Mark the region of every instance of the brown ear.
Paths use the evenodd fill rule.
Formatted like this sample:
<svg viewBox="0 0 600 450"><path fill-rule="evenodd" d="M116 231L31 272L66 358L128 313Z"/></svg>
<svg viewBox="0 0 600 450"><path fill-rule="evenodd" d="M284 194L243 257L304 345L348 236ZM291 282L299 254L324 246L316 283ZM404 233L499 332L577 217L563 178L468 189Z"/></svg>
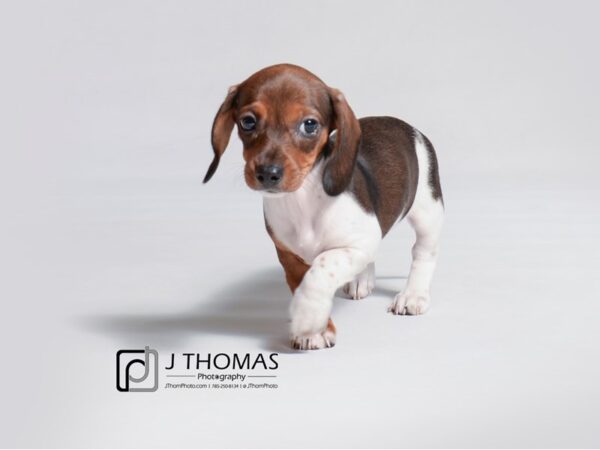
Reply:
<svg viewBox="0 0 600 450"><path fill-rule="evenodd" d="M219 164L222 155L227 147L234 124L233 109L238 90L236 86L231 86L225 99L218 111L213 122L212 128L211 141L214 153L214 157L203 180L203 184L209 181L215 172Z"/></svg>
<svg viewBox="0 0 600 450"><path fill-rule="evenodd" d="M329 146L329 152L323 174L323 186L325 191L328 195L335 196L341 194L348 186L351 180L360 141L361 132L359 123L352 110L342 94L339 90L333 88L329 88L329 93L333 109L334 117L331 129L337 129L335 140Z"/></svg>

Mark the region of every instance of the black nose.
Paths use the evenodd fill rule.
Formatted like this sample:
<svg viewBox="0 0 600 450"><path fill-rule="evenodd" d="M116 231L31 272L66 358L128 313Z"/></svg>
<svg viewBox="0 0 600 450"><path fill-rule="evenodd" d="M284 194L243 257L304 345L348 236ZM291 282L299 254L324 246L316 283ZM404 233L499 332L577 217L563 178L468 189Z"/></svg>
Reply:
<svg viewBox="0 0 600 450"><path fill-rule="evenodd" d="M256 179L266 188L271 188L277 186L280 182L283 176L284 169L282 165L260 165L256 167L255 172Z"/></svg>

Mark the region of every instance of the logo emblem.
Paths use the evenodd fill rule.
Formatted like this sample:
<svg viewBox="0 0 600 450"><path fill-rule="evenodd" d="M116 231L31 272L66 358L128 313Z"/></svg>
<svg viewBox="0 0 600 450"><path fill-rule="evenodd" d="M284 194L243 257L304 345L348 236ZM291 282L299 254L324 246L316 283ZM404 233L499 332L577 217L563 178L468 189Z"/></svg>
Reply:
<svg viewBox="0 0 600 450"><path fill-rule="evenodd" d="M117 390L123 392L155 392L158 388L158 352L146 346L143 350L119 350L116 355L116 382Z"/></svg>

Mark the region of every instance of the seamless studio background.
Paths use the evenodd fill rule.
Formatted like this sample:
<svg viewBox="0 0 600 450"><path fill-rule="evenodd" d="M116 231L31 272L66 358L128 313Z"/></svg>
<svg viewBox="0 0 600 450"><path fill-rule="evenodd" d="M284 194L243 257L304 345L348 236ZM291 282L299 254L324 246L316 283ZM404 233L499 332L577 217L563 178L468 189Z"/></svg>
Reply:
<svg viewBox="0 0 600 450"><path fill-rule="evenodd" d="M0 3L0 176L1 218L0 411L0 445L11 447L248 447L595 447L600 445L599 293L600 215L598 172L600 142L598 2L588 1L328 1L288 2L259 0L206 2L178 1L7 1ZM437 148L447 212L431 312L422 317L392 317L385 310L408 273L413 235L402 223L384 240L377 263L378 288L372 297L359 302L336 298L333 316L340 332L335 349L306 353L289 352L286 339L288 292L271 243L264 230L260 196L244 187L240 144L235 135L212 182L200 183L212 156L209 125L228 88L262 67L281 62L301 64L344 93L358 116L393 114L421 129ZM280 352L279 390L266 391L119 393L114 386L115 351L146 345L163 352Z"/></svg>

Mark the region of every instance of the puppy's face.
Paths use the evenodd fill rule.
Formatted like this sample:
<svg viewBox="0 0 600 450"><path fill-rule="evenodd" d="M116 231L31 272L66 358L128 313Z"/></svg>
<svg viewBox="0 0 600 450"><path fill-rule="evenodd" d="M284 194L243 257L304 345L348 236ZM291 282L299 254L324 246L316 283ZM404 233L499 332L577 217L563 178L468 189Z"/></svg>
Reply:
<svg viewBox="0 0 600 450"><path fill-rule="evenodd" d="M243 156L246 163L244 173L246 184L253 189L272 193L279 192L292 192L299 188L327 142L330 128L331 106L328 93L324 84L317 79L301 72L280 69L272 71L260 72L239 86L234 118L244 147Z"/></svg>
<svg viewBox="0 0 600 450"><path fill-rule="evenodd" d="M240 84L231 88L214 121L212 133L212 140L215 156L204 182L211 177L228 142L233 126L237 126L239 136L244 145L243 155L245 162L244 177L247 184L251 189L268 193L293 192L299 188L326 146L331 132L336 127L340 135L341 115L348 113L335 106L343 102L355 124L359 134L355 138L357 146L360 133L356 119L340 93L327 87L320 79L304 69L290 65L276 65L259 71Z"/></svg>

